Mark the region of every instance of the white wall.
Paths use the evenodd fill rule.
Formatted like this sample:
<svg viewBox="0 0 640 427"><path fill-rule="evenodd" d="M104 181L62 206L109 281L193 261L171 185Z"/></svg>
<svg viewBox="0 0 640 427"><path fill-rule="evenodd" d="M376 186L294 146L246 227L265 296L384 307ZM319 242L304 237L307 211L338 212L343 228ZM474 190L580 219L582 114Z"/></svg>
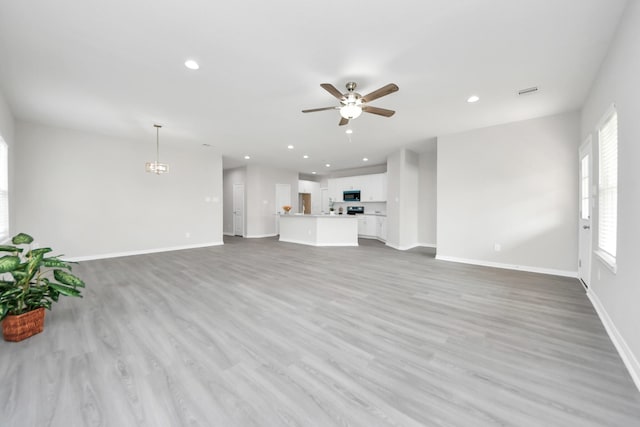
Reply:
<svg viewBox="0 0 640 427"><path fill-rule="evenodd" d="M246 186L246 167L241 167L232 169L224 170L223 175L223 230L224 234L232 235L234 234L233 223L233 191L234 184L242 184ZM246 187L245 189L245 231L246 229Z"/></svg>
<svg viewBox="0 0 640 427"><path fill-rule="evenodd" d="M397 249L403 250L412 248L418 245L418 213L419 155L411 150L403 149L387 157L387 186L388 190L387 201L387 245Z"/></svg>
<svg viewBox="0 0 640 427"><path fill-rule="evenodd" d="M15 138L17 142L14 201L16 209L14 229L32 234L38 243L49 246L69 257L96 257L114 254L151 251L166 248L222 244L222 161L220 155L204 147L161 144L161 160L169 164L171 173L159 176L144 172L144 163L155 157L154 135L150 134L149 141L135 141L46 126L17 122Z"/></svg>
<svg viewBox="0 0 640 427"><path fill-rule="evenodd" d="M247 201L246 208L246 233L247 237L263 237L276 235L276 219L275 215L276 211L276 184L290 184L291 192L291 200L292 206L297 206L298 172L261 165L248 165L246 168L246 177L245 196Z"/></svg>
<svg viewBox="0 0 640 427"><path fill-rule="evenodd" d="M421 246L436 246L437 218L437 152L436 143L432 142L429 151L419 153L418 211L418 241Z"/></svg>
<svg viewBox="0 0 640 427"><path fill-rule="evenodd" d="M15 212L13 200L14 188L15 190L14 181L14 157L15 146L14 139L14 119L12 113L1 92L0 93L0 135L7 144L8 148L8 166L9 188L9 236L15 235L15 228L14 224Z"/></svg>
<svg viewBox="0 0 640 427"><path fill-rule="evenodd" d="M332 172L326 176L329 178L335 178L365 175L384 173L387 172L387 164L370 165L357 168L344 169Z"/></svg>
<svg viewBox="0 0 640 427"><path fill-rule="evenodd" d="M502 266L574 276L577 274L577 152L580 140L578 113L569 113L496 126L438 138L437 157L437 258L490 265L494 263ZM493 250L496 243L501 245L500 253Z"/></svg>
<svg viewBox="0 0 640 427"><path fill-rule="evenodd" d="M10 145L12 144L14 136L14 119L10 109L4 98L3 94L0 91L0 133L7 144Z"/></svg>
<svg viewBox="0 0 640 427"><path fill-rule="evenodd" d="M613 273L601 263L597 257L593 257L591 279L590 296L635 379L636 385L640 388L640 308L640 271L638 264L640 237L640 169L638 165L640 158L640 102L637 86L640 67L640 2L630 1L624 14L618 32L583 108L581 124L583 138L594 132L596 124L611 104L615 103L618 115L619 143L617 274ZM594 240L593 248L597 248L597 221L592 221ZM597 156L597 144L594 144L594 151ZM595 215L597 220L597 202Z"/></svg>

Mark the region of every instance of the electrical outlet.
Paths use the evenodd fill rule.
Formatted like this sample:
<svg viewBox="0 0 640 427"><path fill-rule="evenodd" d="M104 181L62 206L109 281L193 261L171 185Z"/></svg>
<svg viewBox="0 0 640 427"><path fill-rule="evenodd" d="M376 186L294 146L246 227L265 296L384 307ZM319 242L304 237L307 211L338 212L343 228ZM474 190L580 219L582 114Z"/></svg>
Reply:
<svg viewBox="0 0 640 427"><path fill-rule="evenodd" d="M186 232L185 235L186 238L190 238L191 234L190 232Z"/></svg>
<svg viewBox="0 0 640 427"><path fill-rule="evenodd" d="M494 251L496 252L500 252L501 250L501 245L498 243L494 243Z"/></svg>

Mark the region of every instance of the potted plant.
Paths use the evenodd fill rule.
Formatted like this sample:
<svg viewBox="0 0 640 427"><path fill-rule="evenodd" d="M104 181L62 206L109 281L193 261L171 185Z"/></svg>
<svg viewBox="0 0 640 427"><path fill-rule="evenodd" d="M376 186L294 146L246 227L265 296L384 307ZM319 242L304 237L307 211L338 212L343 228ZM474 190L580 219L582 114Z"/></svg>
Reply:
<svg viewBox="0 0 640 427"><path fill-rule="evenodd" d="M334 205L335 201L331 198L329 198L329 207L330 215L334 215L335 213Z"/></svg>
<svg viewBox="0 0 640 427"><path fill-rule="evenodd" d="M53 250L49 248L31 249L30 245L33 241L32 237L24 233L20 233L12 238L13 245L0 245L0 295L0 316L5 341L20 341L43 331L44 323L44 308L51 309L53 302L57 302L60 295L82 297L79 288L83 288L85 284L81 279L70 273L71 263L61 260L59 256L45 256Z"/></svg>

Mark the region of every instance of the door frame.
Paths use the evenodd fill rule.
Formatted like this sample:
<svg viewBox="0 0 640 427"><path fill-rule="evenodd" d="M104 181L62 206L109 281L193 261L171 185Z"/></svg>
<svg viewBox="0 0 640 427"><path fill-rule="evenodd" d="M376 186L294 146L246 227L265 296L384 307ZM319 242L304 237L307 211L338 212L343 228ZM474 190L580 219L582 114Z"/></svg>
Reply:
<svg viewBox="0 0 640 427"><path fill-rule="evenodd" d="M594 165L592 135L589 135L580 146L578 152L578 180L579 184L578 191L578 272L578 277L587 290L590 286L591 280L591 268L593 260L593 218L594 196ZM582 205L583 190L582 189L582 160L587 154L589 157L588 169L589 167L588 190L589 199L587 220L583 218Z"/></svg>
<svg viewBox="0 0 640 427"><path fill-rule="evenodd" d="M233 204L233 226L232 235L238 236L245 237L245 227L244 222L245 212L244 189L244 184L233 184ZM238 207L236 204L236 191L241 190L242 197L240 198L242 207L241 205L242 215L239 219L237 213ZM241 234L236 233L238 222L241 230Z"/></svg>

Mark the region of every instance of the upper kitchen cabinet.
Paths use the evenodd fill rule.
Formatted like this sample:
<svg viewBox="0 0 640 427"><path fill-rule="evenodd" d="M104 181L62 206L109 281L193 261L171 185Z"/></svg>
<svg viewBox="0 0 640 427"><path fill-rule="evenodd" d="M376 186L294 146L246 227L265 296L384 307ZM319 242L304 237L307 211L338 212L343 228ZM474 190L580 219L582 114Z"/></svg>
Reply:
<svg viewBox="0 0 640 427"><path fill-rule="evenodd" d="M363 182L361 190L361 202L385 202L387 199L387 176L385 172L381 174L375 174L362 176Z"/></svg>
<svg viewBox="0 0 640 427"><path fill-rule="evenodd" d="M338 178L339 183L339 187L341 187L341 191L348 191L357 190L361 191L364 183L364 178L367 176L352 176L350 177Z"/></svg>
<svg viewBox="0 0 640 427"><path fill-rule="evenodd" d="M328 196L331 201L338 202L343 202L343 195L342 190L339 186L339 179L328 179L327 188Z"/></svg>
<svg viewBox="0 0 640 427"><path fill-rule="evenodd" d="M361 202L385 202L387 198L387 173L377 174L328 179L328 192L330 197L337 202L343 202L343 191L359 190L361 193Z"/></svg>
<svg viewBox="0 0 640 427"><path fill-rule="evenodd" d="M319 183L313 181L303 180L299 180L298 183L298 193L313 193L317 191L319 191L320 187Z"/></svg>

